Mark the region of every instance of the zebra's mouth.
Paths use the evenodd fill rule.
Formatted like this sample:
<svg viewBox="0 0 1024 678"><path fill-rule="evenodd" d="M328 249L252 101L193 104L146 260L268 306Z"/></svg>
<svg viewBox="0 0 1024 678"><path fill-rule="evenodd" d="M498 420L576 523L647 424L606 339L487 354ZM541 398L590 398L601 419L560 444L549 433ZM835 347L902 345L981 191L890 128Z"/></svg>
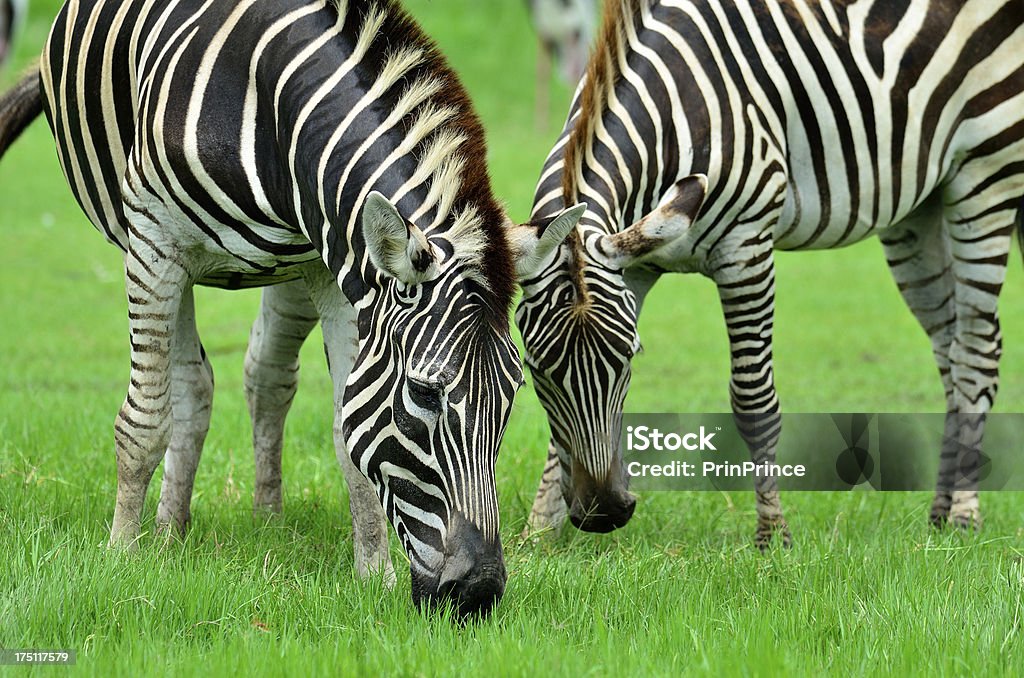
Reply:
<svg viewBox="0 0 1024 678"><path fill-rule="evenodd" d="M441 610L450 606L453 618L460 622L465 622L485 619L496 607L504 593L506 578L504 564L497 567L489 568L490 572L482 572L477 576L440 582L440 578L417 575L416 571L412 570L412 591L414 604L421 610Z"/></svg>
<svg viewBox="0 0 1024 678"><path fill-rule="evenodd" d="M589 502L582 501L577 497L570 506L569 517L572 524L581 531L597 533L607 533L624 526L628 523L634 512L636 499L631 493L626 492L614 496L614 498L593 499Z"/></svg>
<svg viewBox="0 0 1024 678"><path fill-rule="evenodd" d="M455 511L450 521L444 560L438 572L430 573L418 569L415 565L411 566L412 594L414 602L419 609L435 609L451 606L454 616L461 622L487 617L496 606L504 593L507 577L500 540L484 538L478 527L464 518L460 512Z"/></svg>
<svg viewBox="0 0 1024 678"><path fill-rule="evenodd" d="M569 486L570 494L567 498L570 522L577 528L585 532L606 533L625 526L633 516L637 497L628 491L628 479L624 474L621 463L614 463L608 473L599 479L595 478L581 461L575 458L571 462L571 482Z"/></svg>

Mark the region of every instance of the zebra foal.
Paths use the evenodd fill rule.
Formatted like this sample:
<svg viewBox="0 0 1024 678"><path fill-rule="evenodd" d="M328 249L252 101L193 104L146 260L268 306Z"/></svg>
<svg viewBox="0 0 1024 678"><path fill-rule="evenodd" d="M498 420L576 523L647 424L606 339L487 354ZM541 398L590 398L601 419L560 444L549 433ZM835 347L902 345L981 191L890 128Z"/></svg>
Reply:
<svg viewBox="0 0 1024 678"><path fill-rule="evenodd" d="M935 524L980 525L975 459L958 458L958 449L976 449L996 394L1001 343L997 304L1024 189L1024 3L1000 0L772 0L754 3L731 0L613 0L583 83L537 185L533 214L538 218L582 199L590 205L570 239L545 261L541 273L527 280L517 315L529 365L551 426L551 450L531 521L535 529L555 523L566 514L582 530L607 531L626 524L634 509L619 447L622 407L629 386L631 360L640 348L636 322L646 293L665 272L699 272L717 283L731 354L730 401L755 462L773 461L781 422L772 366L774 251L836 248L878 235L901 295L929 335L947 399L946 437L931 517ZM773 478L757 478L757 544L763 548L777 532L788 545L790 538Z"/></svg>
<svg viewBox="0 0 1024 678"><path fill-rule="evenodd" d="M132 371L127 396L114 424L118 487L110 544L132 544L138 539L144 492L166 449L165 490L186 504L208 419L209 370L196 335L191 289L196 284L231 288L270 285L253 337L251 369L277 358L283 371L297 335L276 346L273 319L294 311L305 328L321 317L335 389L335 438L354 502L362 501L378 534L363 562L386 568L385 515L409 556L414 602L454 601L460 614L486 613L499 601L505 582L493 472L498 447L522 373L509 330L508 313L517 275L527 275L575 224L580 208L539 225L513 226L490 192L482 130L464 91L442 56L394 1L200 0L70 0L54 21L39 69L0 102L0 149L44 108L71 191L97 229L125 252ZM249 401L255 415L278 405Z"/></svg>

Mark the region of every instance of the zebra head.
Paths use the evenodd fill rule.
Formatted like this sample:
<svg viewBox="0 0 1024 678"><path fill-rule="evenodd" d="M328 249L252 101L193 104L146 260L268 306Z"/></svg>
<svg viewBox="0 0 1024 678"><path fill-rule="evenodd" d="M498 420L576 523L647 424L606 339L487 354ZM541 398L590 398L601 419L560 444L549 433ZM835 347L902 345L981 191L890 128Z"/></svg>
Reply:
<svg viewBox="0 0 1024 678"><path fill-rule="evenodd" d="M562 490L572 524L585 531L607 532L627 524L635 508L635 498L629 491L620 445L622 411L631 376L631 361L641 348L637 329L638 301L629 283L629 269L684 234L699 210L706 192L706 180L701 174L683 179L668 192L658 206L638 222L620 232L611 232L597 225L609 222L591 209L583 215L578 229L543 265L538 274L522 282L523 296L515 316L526 348L525 359L534 380L536 391L547 413L553 442L561 461Z"/></svg>
<svg viewBox="0 0 1024 678"><path fill-rule="evenodd" d="M371 193L363 206L362 223L367 252L378 273L380 299L359 312L359 350L347 383L343 411L343 435L354 464L371 480L410 561L413 598L417 605L451 601L459 615L487 614L504 592L506 575L500 539L494 469L499 446L523 372L510 332L509 313L515 281L513 269L556 247L569 228L518 238L512 252L505 235L507 223L497 224L489 245L458 224L445 233L426 232L403 217L395 206L379 193ZM485 274L483 268L503 265L505 269Z"/></svg>

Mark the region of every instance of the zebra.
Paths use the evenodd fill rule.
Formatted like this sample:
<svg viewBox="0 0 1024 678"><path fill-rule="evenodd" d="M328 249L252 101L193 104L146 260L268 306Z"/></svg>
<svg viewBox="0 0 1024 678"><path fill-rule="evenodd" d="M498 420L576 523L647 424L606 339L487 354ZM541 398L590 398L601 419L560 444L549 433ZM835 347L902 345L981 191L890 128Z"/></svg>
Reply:
<svg viewBox="0 0 1024 678"><path fill-rule="evenodd" d="M590 48L596 34L598 10L596 0L525 0L532 25L538 37L538 47L535 90L535 120L539 128L546 128L549 105L549 89L552 73L552 64L556 65L559 78L566 84L575 85L584 74Z"/></svg>
<svg viewBox="0 0 1024 678"><path fill-rule="evenodd" d="M20 25L24 20L27 10L27 0L0 0L0 65L10 56L12 43Z"/></svg>
<svg viewBox="0 0 1024 678"><path fill-rule="evenodd" d="M523 369L510 334L509 310L517 278L528 275L576 224L582 205L543 223L512 224L490 190L483 130L464 89L436 47L395 0L334 1L70 0L54 21L39 66L0 101L0 152L44 109L72 192L93 225L124 252L132 367L128 393L114 424L118 487L109 544L133 548L141 533L141 510L147 486L166 449L162 501L186 503L209 417L212 376L196 332L192 288L195 284L229 288L268 286L247 362L256 374L283 351L272 319L296 312L300 325L320 316L335 390L335 437L343 470L362 517L354 516L358 562L361 523L384 535L389 519L410 561L413 600L418 607L450 600L460 616L488 613L503 595L506 577L500 537L493 465ZM369 564L388 562L386 538L370 539ZM250 400L254 417L276 405ZM253 383L257 390L273 391L273 383Z"/></svg>
<svg viewBox="0 0 1024 678"><path fill-rule="evenodd" d="M977 490L977 459L957 451L976 449L996 394L1001 341L996 307L1024 187L1024 5L1006 0L924 0L840 2L832 0L774 0L759 4L729 0L614 0L563 131L542 168L532 214L544 216L582 199L589 205L574 233L524 285L516 316L526 350L524 356L549 419L552 440L531 527L555 526L565 514L583 530L608 531L626 524L634 511L618 441L632 358L642 349L636 325L645 295L663 273L702 273L717 284L732 355L729 396L734 416L755 461L773 461L781 423L772 365L774 285L773 251L839 248L878 234L900 293L930 338L947 401L946 431L930 522L976 529L982 523ZM792 540L773 479L756 479L757 545L765 549L776 533L787 546Z"/></svg>

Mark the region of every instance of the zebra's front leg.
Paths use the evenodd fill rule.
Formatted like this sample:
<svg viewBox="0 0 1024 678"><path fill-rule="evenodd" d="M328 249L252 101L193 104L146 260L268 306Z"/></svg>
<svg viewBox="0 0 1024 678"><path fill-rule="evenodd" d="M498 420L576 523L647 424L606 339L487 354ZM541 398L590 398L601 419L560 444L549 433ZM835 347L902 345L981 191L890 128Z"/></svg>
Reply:
<svg viewBox="0 0 1024 678"><path fill-rule="evenodd" d="M190 506L196 472L210 424L214 384L212 368L201 345L196 328L193 290L189 286L183 294L172 345L171 384L171 403L173 426L164 462L164 470L156 521L158 531L170 530L182 535L190 522Z"/></svg>
<svg viewBox="0 0 1024 678"><path fill-rule="evenodd" d="M358 350L358 334L355 312L342 293L333 277L325 267L319 266L305 273L310 295L320 316L325 348L334 389L334 438L336 454L349 490L350 510L353 524L354 562L357 575L363 579L373 576L382 576L389 587L395 583L396 578L388 546L388 522L379 498L371 482L354 464L344 442L342 412L345 387Z"/></svg>
<svg viewBox="0 0 1024 678"><path fill-rule="evenodd" d="M736 424L748 446L754 464L774 463L781 426L780 406L774 384L772 358L772 342L774 307L774 272L772 252L741 252L729 259L740 263L721 267L713 276L717 285L729 336L731 363L730 398ZM775 476L756 476L755 481L757 519L755 543L760 550L767 549L774 535L780 534L783 546L791 547L792 538L783 514Z"/></svg>
<svg viewBox="0 0 1024 678"><path fill-rule="evenodd" d="M554 441L550 439L547 459L539 486L531 510L527 524L520 536L525 538L538 533L549 531L558 534L568 515L568 506L565 499L566 493L562 485L569 482L569 476L564 470Z"/></svg>
<svg viewBox="0 0 1024 678"><path fill-rule="evenodd" d="M166 256L159 246L145 238L131 237L125 263L131 351L131 372L127 396L115 420L114 430L118 487L110 538L110 545L134 547L141 532L141 514L149 482L169 443L172 425L171 406L171 355L175 329L182 296L191 283L184 268Z"/></svg>
<svg viewBox="0 0 1024 678"><path fill-rule="evenodd" d="M282 509L281 461L285 420L297 389L299 374L299 351L319 318L302 279L266 288L262 291L260 312L252 327L244 368L246 398L252 423L255 466L254 514L279 513Z"/></svg>

